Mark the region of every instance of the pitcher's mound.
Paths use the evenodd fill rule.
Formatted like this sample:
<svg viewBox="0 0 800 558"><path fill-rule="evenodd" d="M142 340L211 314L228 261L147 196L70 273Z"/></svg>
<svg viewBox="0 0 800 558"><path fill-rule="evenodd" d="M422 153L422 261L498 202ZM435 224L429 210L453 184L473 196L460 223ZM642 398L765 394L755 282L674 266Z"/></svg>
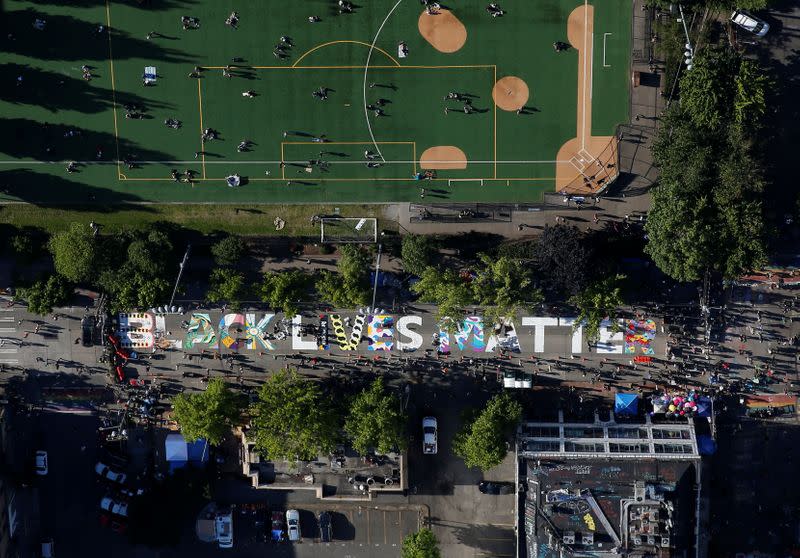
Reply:
<svg viewBox="0 0 800 558"><path fill-rule="evenodd" d="M493 87L492 96L497 107L503 110L510 111L516 111L525 106L529 98L529 90L528 86L522 79L512 76L506 76L497 81Z"/></svg>
<svg viewBox="0 0 800 558"><path fill-rule="evenodd" d="M451 169L465 169L467 166L467 159L465 154L460 148L453 146L436 146L427 149L423 152L420 158L420 166L424 169L440 170Z"/></svg>
<svg viewBox="0 0 800 558"><path fill-rule="evenodd" d="M467 32L466 28L458 18L450 11L442 8L439 13L435 15L430 15L424 10L418 19L418 28L421 34L436 50L446 53L452 53L457 51L462 48L466 41L467 37Z"/></svg>

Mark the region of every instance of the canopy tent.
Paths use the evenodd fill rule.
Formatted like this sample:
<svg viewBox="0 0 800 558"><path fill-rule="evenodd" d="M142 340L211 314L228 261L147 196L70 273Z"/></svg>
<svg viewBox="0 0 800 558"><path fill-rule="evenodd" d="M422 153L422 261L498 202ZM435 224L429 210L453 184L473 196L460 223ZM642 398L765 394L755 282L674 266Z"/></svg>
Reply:
<svg viewBox="0 0 800 558"><path fill-rule="evenodd" d="M697 438L698 450L701 455L713 455L716 451L716 443L711 436L707 435L698 435Z"/></svg>
<svg viewBox="0 0 800 558"><path fill-rule="evenodd" d="M706 396L699 396L696 401L697 405L696 408L697 416L706 418L711 417L712 405L711 398Z"/></svg>
<svg viewBox="0 0 800 558"><path fill-rule="evenodd" d="M615 405L614 412L618 415L622 415L635 416L638 411L638 395L631 393L620 393L615 394Z"/></svg>
<svg viewBox="0 0 800 558"><path fill-rule="evenodd" d="M171 433L167 435L165 442L165 458L171 471L184 467L188 464L198 465L204 463L208 460L208 452L207 441L202 439L189 443L185 439L180 433Z"/></svg>

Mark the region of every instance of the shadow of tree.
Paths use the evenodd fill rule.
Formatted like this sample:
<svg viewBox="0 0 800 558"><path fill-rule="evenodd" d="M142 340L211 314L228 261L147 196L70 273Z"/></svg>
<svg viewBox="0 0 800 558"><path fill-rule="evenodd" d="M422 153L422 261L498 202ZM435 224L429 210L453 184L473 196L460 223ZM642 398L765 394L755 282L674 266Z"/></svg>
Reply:
<svg viewBox="0 0 800 558"><path fill-rule="evenodd" d="M131 156L141 160L170 160L168 155L158 151L143 148L123 138L116 139L113 134L59 124L40 123L26 118L0 118L0 129L4 131L0 136L0 152L15 158L32 158L42 161L62 161L71 160L78 161L97 160L98 148L103 152L102 161L116 160L116 145L119 145L119 154L122 159Z"/></svg>
<svg viewBox="0 0 800 558"><path fill-rule="evenodd" d="M135 195L106 188L95 187L57 175L38 172L30 168L20 168L0 172L0 204L6 202L25 202L41 207L56 207L68 205L70 210L79 211L110 213L125 210L134 210L146 212L154 211L148 206L138 204L142 199ZM2 215L2 206L0 206L0 218Z"/></svg>
<svg viewBox="0 0 800 558"><path fill-rule="evenodd" d="M188 7L192 5L197 4L197 0L123 0L119 2L149 10L167 10L177 8ZM107 0L30 0L30 2L39 5L68 5L75 8L88 8L105 5Z"/></svg>
<svg viewBox="0 0 800 558"><path fill-rule="evenodd" d="M105 61L108 57L108 40L106 32L98 32L98 25L102 22L90 22L70 16L46 13L30 8L23 10L12 11L6 10L2 22L3 27L2 36L13 35L14 40L4 42L4 50L9 53L44 60L92 61ZM130 34L112 27L112 42L115 59L136 58L169 62L191 62L190 58L175 49L164 48L152 41L133 38ZM36 18L46 21L44 30L40 31L32 26Z"/></svg>
<svg viewBox="0 0 800 558"><path fill-rule="evenodd" d="M19 64L0 64L0 74L2 82L0 86L0 100L19 105L38 105L52 112L58 112L62 110L73 110L85 113L97 113L113 108L113 97L110 89L93 86L85 81L58 73ZM132 104L142 107L146 111L150 109L172 109L176 106L171 103L164 103L142 98L138 95L122 92L116 92L117 104L120 108L127 104ZM24 77L21 85L16 84L18 75Z"/></svg>
<svg viewBox="0 0 800 558"><path fill-rule="evenodd" d="M509 544L513 550L514 542L514 534L512 529L489 525L470 525L468 526L455 526L454 531L456 539L463 545L476 549L493 553L503 554L501 551L503 547L509 548ZM447 522L443 522L442 525L447 525ZM432 517L431 522L435 524Z"/></svg>

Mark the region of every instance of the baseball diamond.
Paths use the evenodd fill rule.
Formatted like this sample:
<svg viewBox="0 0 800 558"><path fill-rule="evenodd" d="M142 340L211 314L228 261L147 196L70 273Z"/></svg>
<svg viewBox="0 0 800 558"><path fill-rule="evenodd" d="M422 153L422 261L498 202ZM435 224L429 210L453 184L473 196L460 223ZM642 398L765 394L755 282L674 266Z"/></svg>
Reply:
<svg viewBox="0 0 800 558"><path fill-rule="evenodd" d="M0 200L63 204L176 203L379 203L415 201L424 187L428 199L456 202L538 202L547 191L591 196L617 178L617 125L627 120L631 13L628 0L505 0L500 17L493 17L484 2L464 1L429 9L416 0L373 0L342 14L334 1L276 2L272 1L180 3L176 2L99 1L73 6L18 0L6 1L4 19L14 39L0 56L5 70L0 106L5 133L0 140L0 168L5 186ZM36 19L47 22L43 29L31 25Z"/></svg>

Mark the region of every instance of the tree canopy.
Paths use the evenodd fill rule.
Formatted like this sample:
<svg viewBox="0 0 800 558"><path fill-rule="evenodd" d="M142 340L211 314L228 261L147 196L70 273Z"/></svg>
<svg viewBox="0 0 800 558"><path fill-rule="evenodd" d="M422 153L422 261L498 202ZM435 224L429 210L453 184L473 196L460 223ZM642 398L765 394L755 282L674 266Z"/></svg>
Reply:
<svg viewBox="0 0 800 558"><path fill-rule="evenodd" d="M400 409L400 399L395 395L387 392L384 385L383 379L379 377L367 388L356 395L350 403L348 412L344 425L344 429L351 441L353 448L362 455L373 449L382 454L405 447L404 427L407 419Z"/></svg>
<svg viewBox="0 0 800 558"><path fill-rule="evenodd" d="M46 279L37 281L29 287L18 289L17 297L27 301L28 311L35 314L44 315L52 312L53 308L66 304L69 300L73 292L73 286L63 277L57 274L53 274Z"/></svg>
<svg viewBox="0 0 800 558"><path fill-rule="evenodd" d="M208 382L206 390L198 393L187 394L181 393L173 399L173 415L187 441L193 441L203 438L213 445L219 445L240 415L241 409L241 402L239 397L227 387L223 380L215 377Z"/></svg>
<svg viewBox="0 0 800 558"><path fill-rule="evenodd" d="M591 275L590 263L592 256L591 250L585 241L585 236L577 227L564 225L557 225L545 227L533 249L533 261L535 272L543 289L557 295L573 295L580 291L585 285Z"/></svg>
<svg viewBox="0 0 800 558"><path fill-rule="evenodd" d="M422 235L409 234L402 237L401 244L401 256L404 271L417 276L421 275L424 271L431 263L436 250L434 241L430 236Z"/></svg>
<svg viewBox="0 0 800 558"><path fill-rule="evenodd" d="M660 169L659 183L652 191L652 204L645 229L648 236L646 251L662 271L680 281L698 280L708 270L722 274L727 280L766 263L765 228L761 198L765 187L762 167L753 147L766 107L766 99L770 81L755 63L727 50L709 47L696 56L693 69L685 74L680 83L681 103L675 103L667 110L652 148L655 163Z"/></svg>
<svg viewBox="0 0 800 558"><path fill-rule="evenodd" d="M233 266L246 255L247 249L246 245L241 237L234 235L229 235L214 244L211 248L212 255L217 265L224 266Z"/></svg>
<svg viewBox="0 0 800 558"><path fill-rule="evenodd" d="M87 224L72 223L68 229L56 233L50 238L49 247L52 254L56 271L65 278L76 283L85 282L96 276L96 271L95 267L97 250L98 247L91 229Z"/></svg>
<svg viewBox="0 0 800 558"><path fill-rule="evenodd" d="M209 280L209 287L205 297L211 302L225 302L233 308L237 308L240 304L246 293L246 287L244 275L242 273L228 269L220 268L212 270Z"/></svg>
<svg viewBox="0 0 800 558"><path fill-rule="evenodd" d="M453 453L462 458L468 467L478 467L485 471L500 464L507 454L507 439L522 417L522 406L509 393L504 391L492 398L483 410L474 417L466 421L462 428L455 436L453 442Z"/></svg>
<svg viewBox="0 0 800 558"><path fill-rule="evenodd" d="M421 301L436 304L438 308L437 315L440 321L444 320L444 324L452 326L463 313L466 306L478 305L484 308L484 314L488 320L499 321L504 318L512 316L521 308L537 304L542 300L542 293L534 287L530 269L521 260L507 256L490 256L486 254L479 254L477 264L471 269L466 269L461 273L449 268L440 269L433 267L426 268L420 276L420 280L411 287L412 291L418 294Z"/></svg>
<svg viewBox="0 0 800 558"><path fill-rule="evenodd" d="M261 301L267 303L271 308L281 310L287 315L294 316L298 311L298 303L309 299L309 291L313 283L312 276L300 270L295 269L286 271L265 273L262 282L256 285L255 289Z"/></svg>
<svg viewBox="0 0 800 558"><path fill-rule="evenodd" d="M581 292L570 299L570 303L578 307L578 314L573 328L584 326L584 335L587 343L593 343L599 340L600 327L603 320L613 318L617 308L623 304L620 282L625 278L621 275L616 275L594 282L588 286Z"/></svg>
<svg viewBox="0 0 800 558"><path fill-rule="evenodd" d="M251 427L257 449L270 459L310 460L333 449L340 438L340 428L338 418L323 395L317 382L304 378L292 370L286 370L273 374L261 387L258 393L258 399L251 407L252 422Z"/></svg>
<svg viewBox="0 0 800 558"><path fill-rule="evenodd" d="M438 540L430 529L424 528L417 532L404 537L401 553L402 558L441 558L441 553L438 547Z"/></svg>
<svg viewBox="0 0 800 558"><path fill-rule="evenodd" d="M337 264L338 274L325 271L320 274L316 287L322 299L337 308L350 308L369 303L370 298L369 277L372 262L369 254L358 246L347 244L339 248L340 258Z"/></svg>

